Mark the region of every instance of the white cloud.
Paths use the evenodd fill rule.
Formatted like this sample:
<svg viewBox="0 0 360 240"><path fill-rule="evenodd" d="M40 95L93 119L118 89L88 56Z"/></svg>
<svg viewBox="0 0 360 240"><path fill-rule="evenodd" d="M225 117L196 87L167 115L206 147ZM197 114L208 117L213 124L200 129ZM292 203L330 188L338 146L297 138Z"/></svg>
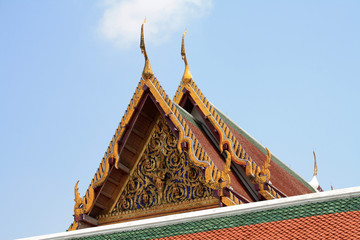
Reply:
<svg viewBox="0 0 360 240"><path fill-rule="evenodd" d="M104 0L106 8L102 18L100 21L99 30L104 37L111 40L117 45L123 48L139 44L140 32L140 26L146 16L147 21L145 28L145 36L146 42L160 43L168 39L171 33L181 28L185 28L186 24L192 19L204 16L212 7L212 0Z"/></svg>

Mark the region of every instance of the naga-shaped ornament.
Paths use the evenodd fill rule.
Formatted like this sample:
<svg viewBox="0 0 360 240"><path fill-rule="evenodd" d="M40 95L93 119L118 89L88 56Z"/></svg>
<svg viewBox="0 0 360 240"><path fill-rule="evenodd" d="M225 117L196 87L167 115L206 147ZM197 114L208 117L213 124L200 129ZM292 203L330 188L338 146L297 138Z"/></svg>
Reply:
<svg viewBox="0 0 360 240"><path fill-rule="evenodd" d="M224 169L221 171L218 170L213 162L210 163L210 166L207 167L205 171L206 181L207 179L207 184L213 189L221 189L225 187L229 187L230 185L230 175L229 175L231 163L231 157L230 153L226 150L225 149L226 159L226 163Z"/></svg>
<svg viewBox="0 0 360 240"><path fill-rule="evenodd" d="M251 179L249 180L255 184L261 184L269 182L270 178L270 172L269 168L270 168L271 157L271 153L269 149L267 148L266 147L267 154L266 159L264 164L261 168L254 163L255 162L247 162L246 169L246 175Z"/></svg>
<svg viewBox="0 0 360 240"><path fill-rule="evenodd" d="M75 200L74 211L75 217L80 215L81 214L87 214L92 206L94 201L95 196L94 189L92 185L89 187L87 192L83 198L80 197L78 186L79 181L78 180L74 188L75 197L74 202Z"/></svg>

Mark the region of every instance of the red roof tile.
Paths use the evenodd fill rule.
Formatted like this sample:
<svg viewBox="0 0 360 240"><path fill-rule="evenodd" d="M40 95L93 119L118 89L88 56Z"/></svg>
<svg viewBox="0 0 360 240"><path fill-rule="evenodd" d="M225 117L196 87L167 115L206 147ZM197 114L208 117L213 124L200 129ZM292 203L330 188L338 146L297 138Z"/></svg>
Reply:
<svg viewBox="0 0 360 240"><path fill-rule="evenodd" d="M274 186L288 196L292 196L304 194L313 192L309 189L293 176L288 172L273 161L270 164L270 170L271 176L270 180ZM229 125L227 125L238 141L242 145L246 151L252 158L258 166L263 166L267 156L263 153L254 145Z"/></svg>
<svg viewBox="0 0 360 240"><path fill-rule="evenodd" d="M346 212L315 216L279 221L229 228L183 235L164 238L159 238L162 239L187 239L360 239L360 211L354 211L350 212Z"/></svg>
<svg viewBox="0 0 360 240"><path fill-rule="evenodd" d="M204 149L208 155L218 168L219 170L223 170L225 166L225 162L223 158L218 151L216 146L213 145L211 141L206 134L203 133L199 128L195 126L189 121L185 118L184 119L187 124L191 129L196 138ZM231 179L231 183L230 186L238 193L250 201L254 201L250 195L240 180L236 180L238 179L232 171L229 174Z"/></svg>

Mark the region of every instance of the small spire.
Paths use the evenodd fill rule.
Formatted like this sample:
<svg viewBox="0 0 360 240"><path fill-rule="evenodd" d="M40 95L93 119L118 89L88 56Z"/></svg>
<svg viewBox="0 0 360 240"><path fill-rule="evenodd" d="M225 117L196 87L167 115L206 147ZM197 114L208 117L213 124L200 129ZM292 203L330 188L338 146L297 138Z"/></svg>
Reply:
<svg viewBox="0 0 360 240"><path fill-rule="evenodd" d="M317 166L316 157L315 152L313 149L314 161L314 175L312 176L317 176L318 169Z"/></svg>
<svg viewBox="0 0 360 240"><path fill-rule="evenodd" d="M322 192L323 190L320 186L320 185L317 179L317 173L318 171L316 159L315 151L313 151L314 159L314 174L312 180L308 183L318 192Z"/></svg>
<svg viewBox="0 0 360 240"><path fill-rule="evenodd" d="M146 19L145 17L143 24L142 22L141 30L141 34L140 45L141 51L145 58L145 63L142 75L145 80L148 79L150 79L153 75L153 74L149 60L146 52L144 38L144 33L143 28L146 21Z"/></svg>
<svg viewBox="0 0 360 240"><path fill-rule="evenodd" d="M334 190L332 184L331 186L331 190Z"/></svg>
<svg viewBox="0 0 360 240"><path fill-rule="evenodd" d="M185 67L184 73L182 79L182 80L185 84L189 83L192 79L192 77L189 68L186 56L185 48L184 43L185 34L187 33L186 29L184 33L183 32L182 40L181 53L183 61L184 59Z"/></svg>

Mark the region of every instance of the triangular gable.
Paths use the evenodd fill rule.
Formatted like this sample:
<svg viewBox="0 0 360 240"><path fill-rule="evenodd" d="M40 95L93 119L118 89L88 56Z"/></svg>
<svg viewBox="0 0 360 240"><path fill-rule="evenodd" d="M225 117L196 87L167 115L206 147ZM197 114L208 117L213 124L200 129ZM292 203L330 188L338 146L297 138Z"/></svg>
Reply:
<svg viewBox="0 0 360 240"><path fill-rule="evenodd" d="M94 177L84 197L80 198L76 183L75 190L74 222L68 230L74 230L80 227L87 227L126 220L171 213L182 211L189 211L193 209L215 207L215 198L220 206L236 205L246 202L284 197L284 193L269 182L270 178L270 161L275 159L267 149L267 153L261 152L261 157L253 153L244 142L239 131L233 129L231 123L215 108L210 104L193 81L187 63L183 43L182 52L185 63L185 73L174 100L170 99L154 76L146 53L142 27L141 42L140 46L145 58L145 64L142 77ZM170 135L177 140L172 143L177 155L187 156L183 165L193 166L200 174L197 180L201 187L209 193L211 188L213 196L191 196L179 202L165 202L164 192L160 193L161 184L165 184L165 178L159 177L166 170L158 166L164 166L165 157L157 159L157 167L152 178L142 178L141 188L135 197L128 193L135 186L133 178L141 176L136 171L142 166L144 160L150 157L151 142L161 121L163 126L172 130ZM166 185L173 196L180 196L181 189L173 182ZM177 172L178 184L188 181L189 173L182 175ZM187 206L171 208L171 204L182 204L190 200ZM240 194L231 187L235 186L245 194ZM192 114L190 108L197 109ZM195 186L186 186L187 190ZM127 206L132 201L132 207ZM149 202L150 193L153 193Z"/></svg>
<svg viewBox="0 0 360 240"><path fill-rule="evenodd" d="M224 115L209 102L192 79L186 81L182 81L178 89L174 98L174 102L185 108L188 111L198 116L198 120L201 121L211 129L212 134L216 139L218 143L218 147L221 152L226 149L230 152L232 161L237 164L243 167L249 180L254 184L260 194L266 199L278 198L283 196L287 196L309 193L314 191L309 184L300 177L273 155L271 154L271 165L270 163L270 154L269 150L263 147ZM270 183L270 164L275 174Z"/></svg>
<svg viewBox="0 0 360 240"><path fill-rule="evenodd" d="M138 219L151 216L151 217L190 211L217 207L219 202L217 198L213 196L212 188L206 187L205 176L203 171L190 162L188 154L184 151L180 153L177 148L178 140L163 117L159 116L144 149L143 153L132 170L114 204L107 213L98 216L98 225L107 224L113 222L119 222Z"/></svg>
<svg viewBox="0 0 360 240"><path fill-rule="evenodd" d="M103 211L96 209L98 208L107 209L108 207L97 201L101 201L104 182L109 181L120 186L122 179L117 179L109 178L109 172L116 171L118 175L122 172L128 174L131 170L128 163L124 163L121 157L122 152L120 149L124 147L124 143L127 141L134 123L134 119L140 114L139 109L143 108L139 105L144 104L144 98L149 97L156 103L156 107L167 122L171 128L175 130L175 134L178 139L177 148L180 153L184 151L188 154L189 160L193 165L203 168L206 186L214 190L219 190L230 185L230 179L229 175L231 159L229 153L226 162L226 166L222 171L218 169L199 142L182 116L177 109L177 107L167 95L160 85L156 78L152 77L151 79L141 80L112 140L96 174L83 199L80 199L79 194L75 187L76 196L75 203L75 222L69 229L77 229L79 221L85 219L89 213L95 216ZM231 201L240 204L241 200L232 195ZM114 196L107 196L111 198Z"/></svg>
<svg viewBox="0 0 360 240"><path fill-rule="evenodd" d="M178 106L169 98L153 74L147 56L143 39L143 30L142 28L141 47L145 57L145 64L143 73L137 88L117 129L98 169L84 197L80 198L76 183L75 190L74 223L70 226L69 230L73 230L78 229L80 222L84 223L83 227L87 227L98 224L97 219L93 218L113 210L118 201L126 182L129 180L131 171L134 169L136 161L141 154L137 147L145 144L146 136L155 124L156 115L148 116L157 112L143 106L151 100L158 111L173 131L178 140L176 147L179 153L186 152L188 161L195 166L201 168L204 173L205 183L205 187L215 190L216 194L222 202L228 205L241 204L243 200L232 194L223 195L222 188L230 186L230 176L229 176L231 160L230 153L226 150L223 151L226 156L224 169L220 170L214 163L196 138L191 129L178 110ZM147 119L147 128L142 132L133 127L138 123L139 115L144 115L143 119ZM115 185L109 193L107 190L111 184ZM134 135L144 135L142 139L140 138L135 139ZM148 114L144 113L143 109L148 109ZM140 127L144 124L138 124Z"/></svg>
<svg viewBox="0 0 360 240"><path fill-rule="evenodd" d="M188 125L192 130L196 138L205 149L207 153L216 166L221 169L224 169L226 164L226 154L221 154L217 146L214 142L209 136L212 136L206 131L206 127L193 116L185 110L179 106L178 107L179 111ZM240 199L244 202L250 202L255 201L254 198L257 199L257 193L254 188L253 192L255 193L250 192L245 184L249 184L243 179L239 179L235 172L233 168L229 173L231 181L231 188L226 188L221 191L223 192L218 194L222 195L221 197L221 203L227 206L237 204L239 204L237 200Z"/></svg>
<svg viewBox="0 0 360 240"><path fill-rule="evenodd" d="M197 121L203 125L207 130L209 136L217 146L221 154L226 151L230 154L232 162L232 168L240 178L246 172L247 179L242 178L242 182L250 181L254 186L247 185L250 192L255 188L264 199L271 199L314 192L314 190L310 185L273 155L271 154L269 150L261 145L249 135L230 120L210 103L194 82L190 72L186 56L184 42L185 32L183 35L182 42L181 54L185 64L185 69L182 80L174 98L174 101L195 117ZM272 171L274 175L272 179L274 183L270 183L270 163L272 161Z"/></svg>

